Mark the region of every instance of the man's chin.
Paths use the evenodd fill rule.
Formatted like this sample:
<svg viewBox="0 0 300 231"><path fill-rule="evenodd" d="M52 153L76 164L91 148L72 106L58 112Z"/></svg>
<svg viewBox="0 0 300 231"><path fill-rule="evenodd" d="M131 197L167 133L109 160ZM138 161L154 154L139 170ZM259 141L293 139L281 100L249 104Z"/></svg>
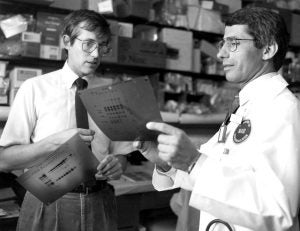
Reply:
<svg viewBox="0 0 300 231"><path fill-rule="evenodd" d="M225 77L228 82L238 82L238 78L235 76L231 75L227 73L226 75L225 73Z"/></svg>

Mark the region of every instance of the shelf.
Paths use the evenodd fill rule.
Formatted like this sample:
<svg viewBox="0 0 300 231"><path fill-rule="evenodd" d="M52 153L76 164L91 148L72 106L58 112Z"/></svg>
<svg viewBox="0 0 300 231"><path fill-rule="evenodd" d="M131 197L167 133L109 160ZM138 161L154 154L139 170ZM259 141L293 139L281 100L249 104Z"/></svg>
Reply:
<svg viewBox="0 0 300 231"><path fill-rule="evenodd" d="M161 68L138 66L115 63L106 62L102 61L97 71L104 72L114 72L121 73L128 72L148 74L161 73L167 73L171 72L174 73L178 73L186 76L190 76L194 78L208 79L218 81L225 81L225 77L220 75L214 75L202 73L198 73L186 71L174 70L167 69ZM10 56L0 55L0 60L9 62L14 65L33 67L39 66L40 67L57 68L61 68L64 64L65 60L53 60L37 58L17 56Z"/></svg>
<svg viewBox="0 0 300 231"><path fill-rule="evenodd" d="M218 113L214 114L206 114L202 115L186 114L182 114L179 118L179 123L182 124L221 124L225 118L226 114L227 113Z"/></svg>
<svg viewBox="0 0 300 231"><path fill-rule="evenodd" d="M219 124L223 121L225 117L225 113L211 114L203 115L183 114L179 116L180 115L176 113L166 112L161 112L162 117L164 122L170 123L189 124ZM3 121L7 120L9 112L10 107L8 106L0 106L0 121Z"/></svg>
<svg viewBox="0 0 300 231"><path fill-rule="evenodd" d="M35 12L40 11L44 11L57 14L67 14L71 12L71 10L60 8L55 7L51 7L51 5L45 4L38 4L18 1L10 0L0 0L1 8L0 13L4 14L5 13L9 12L18 14L19 13L31 13L35 14Z"/></svg>
<svg viewBox="0 0 300 231"><path fill-rule="evenodd" d="M116 20L119 21L124 22L131 23L135 25L139 25L140 24L144 25L157 27L158 29L165 28L175 29L179 30L190 31L192 32L195 38L199 38L212 41L216 41L221 38L222 38L223 35L221 34L210 32L202 31L191 29L184 27L178 27L170 25L165 24L161 24L157 22L153 21L148 21L147 19L136 17L131 16L127 17L118 17L111 15L104 15L106 19Z"/></svg>
<svg viewBox="0 0 300 231"><path fill-rule="evenodd" d="M186 124L190 124L194 125L199 124L199 125L204 124L221 124L224 119L226 114L224 113L206 114L200 115L190 114L184 113L180 115L176 113L166 112L161 112L162 117L164 122L171 123Z"/></svg>

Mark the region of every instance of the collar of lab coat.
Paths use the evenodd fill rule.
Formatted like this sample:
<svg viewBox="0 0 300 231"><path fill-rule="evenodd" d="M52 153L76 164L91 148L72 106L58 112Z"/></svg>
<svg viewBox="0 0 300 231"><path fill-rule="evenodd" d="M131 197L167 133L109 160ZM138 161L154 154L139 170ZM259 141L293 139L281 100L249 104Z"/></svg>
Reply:
<svg viewBox="0 0 300 231"><path fill-rule="evenodd" d="M248 102L253 100L257 100L262 101L267 98L272 97L273 97L281 92L288 84L285 80L280 74L273 72L261 76L250 82L239 92L239 98L240 106L244 105Z"/></svg>

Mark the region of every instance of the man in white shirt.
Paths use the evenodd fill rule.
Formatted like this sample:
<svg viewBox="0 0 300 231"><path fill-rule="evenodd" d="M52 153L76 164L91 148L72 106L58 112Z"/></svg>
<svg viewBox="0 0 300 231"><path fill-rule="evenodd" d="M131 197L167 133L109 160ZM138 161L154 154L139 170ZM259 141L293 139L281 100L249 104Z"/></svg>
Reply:
<svg viewBox="0 0 300 231"><path fill-rule="evenodd" d="M139 148L146 158L157 164L153 174L153 185L158 190L164 190L176 187L181 187L191 191L190 205L200 210L199 230L272 231L299 231L298 212L300 176L300 103L287 87L287 83L281 75L277 73L284 60L288 45L288 34L283 20L278 14L263 8L252 8L244 8L234 13L226 19L224 36L219 45L218 57L222 62L227 80L242 85L239 94L239 107L223 124L218 133L198 149L194 146L184 131L163 123L149 122L146 128L160 132L157 141L158 145L148 142L136 142L135 146Z"/></svg>
<svg viewBox="0 0 300 231"><path fill-rule="evenodd" d="M122 154L126 154L132 151L132 144L127 142L113 142L106 137L89 117L89 129L77 128L75 112L75 94L77 86L75 80L84 79L91 85L97 81L93 75L100 63L103 55L109 52L111 34L107 21L99 14L93 11L85 10L77 10L66 17L62 37L67 54L67 61L62 69L44 75L29 79L23 83L17 94L11 109L7 122L0 140L0 171L8 172L13 170L30 168L35 163L52 153L69 138L76 133L91 147L93 152L100 162L97 168L98 171L93 182L85 182L81 185L49 205L45 205L29 192L25 196L20 213L17 230L24 231L47 231L54 230L61 231L92 230L117 231L117 225L116 201L113 188L105 180L110 179L118 179L121 175L126 163L126 158Z"/></svg>

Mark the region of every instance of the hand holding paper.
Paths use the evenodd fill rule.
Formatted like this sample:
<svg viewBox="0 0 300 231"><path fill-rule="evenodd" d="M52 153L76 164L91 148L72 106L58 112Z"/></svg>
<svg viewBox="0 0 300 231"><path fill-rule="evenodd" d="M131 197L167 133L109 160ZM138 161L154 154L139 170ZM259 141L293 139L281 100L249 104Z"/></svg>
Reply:
<svg viewBox="0 0 300 231"><path fill-rule="evenodd" d="M97 171L96 169L99 162L88 147L81 138L82 134L75 133L72 137L67 140L54 152L45 159L41 161L31 168L17 179L19 183L39 199L47 204L51 203L83 182L87 181L93 177Z"/></svg>

